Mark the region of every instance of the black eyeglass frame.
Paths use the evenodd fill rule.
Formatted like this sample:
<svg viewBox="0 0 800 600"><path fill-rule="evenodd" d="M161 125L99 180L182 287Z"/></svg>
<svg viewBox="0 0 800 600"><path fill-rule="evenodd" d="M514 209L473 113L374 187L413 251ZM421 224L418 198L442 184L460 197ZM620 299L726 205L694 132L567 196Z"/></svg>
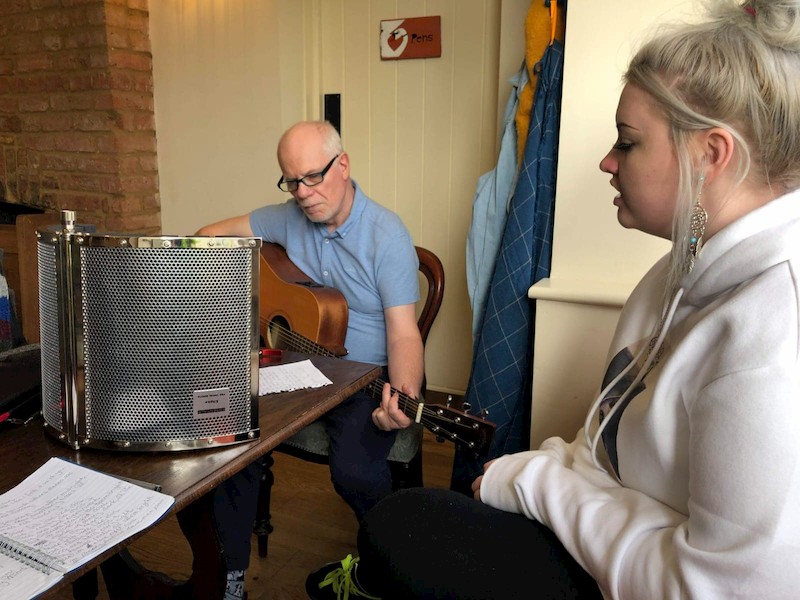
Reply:
<svg viewBox="0 0 800 600"><path fill-rule="evenodd" d="M341 157L341 153L335 155L325 167L320 172L310 173L299 179L286 179L282 175L277 183L277 187L282 191L290 193L296 191L301 183L308 187L313 187L320 184L324 181L324 177L332 167L337 158ZM304 181L309 178L315 178L319 176L319 181L312 183Z"/></svg>

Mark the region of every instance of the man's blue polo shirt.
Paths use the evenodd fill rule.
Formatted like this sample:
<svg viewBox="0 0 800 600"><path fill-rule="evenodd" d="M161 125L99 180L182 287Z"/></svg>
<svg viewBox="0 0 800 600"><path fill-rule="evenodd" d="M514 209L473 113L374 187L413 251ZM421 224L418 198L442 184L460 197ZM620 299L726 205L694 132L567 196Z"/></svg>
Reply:
<svg viewBox="0 0 800 600"><path fill-rule="evenodd" d="M312 223L292 199L283 204L265 206L250 213L250 224L254 234L267 242L277 243L285 248L288 256L297 267L316 282L337 289L344 295L349 307L348 329L345 343L349 359L383 365L388 363L384 309L417 302L419 298L418 261L412 238L399 216L368 198L354 180L355 195L352 210L344 225L329 233L325 224Z"/></svg>

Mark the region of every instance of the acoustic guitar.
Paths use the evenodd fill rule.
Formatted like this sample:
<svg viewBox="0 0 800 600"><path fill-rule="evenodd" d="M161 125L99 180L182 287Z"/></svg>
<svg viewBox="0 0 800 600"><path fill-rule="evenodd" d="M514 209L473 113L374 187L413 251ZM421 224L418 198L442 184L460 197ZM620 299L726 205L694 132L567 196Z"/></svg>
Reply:
<svg viewBox="0 0 800 600"><path fill-rule="evenodd" d="M316 283L295 266L280 245L265 242L261 247L260 276L260 330L263 341L269 348L289 350L331 357L343 357L347 352L344 345L348 320L348 310L345 298L338 290ZM482 455L488 454L496 425L489 421L443 405L424 403L393 388L399 397L399 406L405 415L424 426L440 438L450 440L460 447ZM370 383L365 389L373 398L380 399L385 382L379 379Z"/></svg>

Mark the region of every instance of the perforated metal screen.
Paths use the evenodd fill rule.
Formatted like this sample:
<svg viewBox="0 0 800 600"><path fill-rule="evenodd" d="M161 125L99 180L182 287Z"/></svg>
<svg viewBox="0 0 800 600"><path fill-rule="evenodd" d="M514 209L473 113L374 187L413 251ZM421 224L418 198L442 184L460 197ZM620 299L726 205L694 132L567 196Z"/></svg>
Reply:
<svg viewBox="0 0 800 600"><path fill-rule="evenodd" d="M56 264L56 246L44 244L40 241L37 246L39 287L40 329L40 341L42 364L42 410L45 421L60 429L64 428L61 405L62 391L59 351L60 345Z"/></svg>
<svg viewBox="0 0 800 600"><path fill-rule="evenodd" d="M248 247L226 248L170 247L146 248L85 243L79 249L75 330L79 367L78 396L86 420L79 435L89 440L146 444L177 440L194 440L248 433L253 428L252 359L255 345L253 289L258 289L253 280L253 249ZM43 367L50 382L43 391L46 423L63 430L60 401L63 392L58 351L63 355L63 340L59 340L59 291L56 279L59 267L56 247L39 242ZM217 415L197 417L195 391L224 390L228 407Z"/></svg>

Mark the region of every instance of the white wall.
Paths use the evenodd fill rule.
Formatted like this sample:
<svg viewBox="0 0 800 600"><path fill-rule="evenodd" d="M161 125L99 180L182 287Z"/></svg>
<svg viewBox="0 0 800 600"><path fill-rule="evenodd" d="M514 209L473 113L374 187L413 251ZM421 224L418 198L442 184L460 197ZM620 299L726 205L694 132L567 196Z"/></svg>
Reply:
<svg viewBox="0 0 800 600"><path fill-rule="evenodd" d="M445 303L427 344L427 369L431 389L464 393L471 361L470 313L465 278L465 242L477 178L496 163L498 124L510 90L506 80L519 68L524 50L524 20L530 0L163 0L149 2L163 232L189 235L203 224L284 199L274 186L280 175L274 156L279 133L299 119L320 117L323 92L343 94L343 140L352 157L354 176L375 199L400 213L418 244L432 248L444 262L447 278ZM614 193L596 166L615 138L614 117L621 74L640 33L665 16L688 11L691 2L678 0L570 0L567 27L566 63L552 277L531 293L549 298L538 302L534 398L534 427L545 427L535 437L551 433L549 412L538 416L538 409L572 399L575 413L559 412L560 427L570 436L598 381L605 349L618 309L635 281L667 246L618 226L611 201ZM440 59L381 62L377 45L380 19L439 14L442 18L443 53ZM581 351L580 378L568 365Z"/></svg>
<svg viewBox="0 0 800 600"><path fill-rule="evenodd" d="M606 353L621 306L640 277L669 247L667 242L619 226L612 201L616 193L609 185L610 176L599 171L598 164L616 139L615 114L623 74L634 48L663 21L692 15L693 2L671 0L570 0L567 20L565 65L551 278L531 288L530 296L537 299L536 337L534 350L531 443L534 448L545 438L555 434L571 439L583 422L584 414L599 389Z"/></svg>
<svg viewBox="0 0 800 600"><path fill-rule="evenodd" d="M268 0L221 2L214 0L183 0L164 2L150 2L150 31L153 59L155 109L163 233L189 235L206 223L249 211L274 198L278 190L273 185L280 175L275 162L275 142L286 125L304 116L303 102L284 103L282 98L303 96L302 70L286 72L283 67L288 58L296 65L303 54L302 36L286 36L286 28L292 31L294 18L302 14L300 4Z"/></svg>
<svg viewBox="0 0 800 600"><path fill-rule="evenodd" d="M163 232L190 235L202 225L286 199L274 186L280 175L274 152L281 131L298 120L320 118L323 93L342 93L342 135L355 178L371 197L399 214L410 229L416 243L434 251L444 263L447 279L444 303L426 346L426 366L429 389L464 393L471 363L471 316L466 288L465 246L477 178L496 164L498 115L511 92L506 80L519 68L524 54L524 19L530 0L161 0L149 2ZM380 19L441 15L442 58L381 62L378 46Z"/></svg>

